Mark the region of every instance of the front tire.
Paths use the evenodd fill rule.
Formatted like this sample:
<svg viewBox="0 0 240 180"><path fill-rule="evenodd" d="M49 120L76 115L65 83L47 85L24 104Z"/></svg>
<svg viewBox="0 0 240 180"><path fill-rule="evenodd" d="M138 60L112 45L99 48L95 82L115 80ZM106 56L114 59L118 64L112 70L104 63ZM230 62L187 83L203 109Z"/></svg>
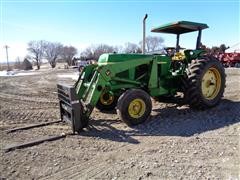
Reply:
<svg viewBox="0 0 240 180"><path fill-rule="evenodd" d="M120 117L121 120L125 122L128 126L132 126L143 123L143 122L147 120L150 115L152 108L152 103L150 97L145 91L139 89L136 89L132 90L128 90L120 96L120 97L117 104L117 112Z"/></svg>
<svg viewBox="0 0 240 180"><path fill-rule="evenodd" d="M203 57L200 59L192 60L188 70L189 70L187 74L187 88L185 92L185 98L191 107L198 109L205 109L216 106L220 101L222 96L223 96L225 85L225 77L226 77L224 69L222 65L216 58L212 57Z"/></svg>
<svg viewBox="0 0 240 180"><path fill-rule="evenodd" d="M103 92L101 95L99 100L97 104L96 103L96 108L102 112L106 112L113 111L115 108L117 104L118 98L115 96L107 92Z"/></svg>

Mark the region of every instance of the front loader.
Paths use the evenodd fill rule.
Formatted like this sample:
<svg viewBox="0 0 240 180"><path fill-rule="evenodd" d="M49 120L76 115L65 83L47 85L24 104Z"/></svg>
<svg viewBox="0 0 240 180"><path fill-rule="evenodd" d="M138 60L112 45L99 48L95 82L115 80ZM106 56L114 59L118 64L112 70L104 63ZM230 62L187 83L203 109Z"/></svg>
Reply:
<svg viewBox="0 0 240 180"><path fill-rule="evenodd" d="M177 38L176 48L166 48L166 53L138 54L104 54L99 57L98 63L84 67L74 87L58 84L58 93L60 105L61 119L67 121L71 122L73 131L79 133L82 129L88 125L90 115L95 107L104 112L116 109L120 119L130 126L133 126L144 122L150 115L152 108L151 97L160 101L162 101L174 96L179 92L183 92L185 101L192 107L199 109L204 109L212 107L219 103L223 94L225 86L225 74L224 69L217 59L206 55L205 51L200 49L202 30L209 27L206 24L184 21L177 22L168 24L152 29L152 32L158 32L175 34ZM188 49L181 52L181 48L179 44L180 35L184 33L192 32L198 30L198 36L196 45L196 49Z"/></svg>

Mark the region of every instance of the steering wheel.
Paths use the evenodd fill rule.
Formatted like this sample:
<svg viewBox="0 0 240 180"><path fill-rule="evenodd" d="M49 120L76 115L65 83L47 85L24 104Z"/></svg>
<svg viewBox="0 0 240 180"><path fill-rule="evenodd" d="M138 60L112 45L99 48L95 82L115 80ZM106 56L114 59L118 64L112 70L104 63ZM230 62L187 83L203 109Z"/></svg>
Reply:
<svg viewBox="0 0 240 180"><path fill-rule="evenodd" d="M163 49L165 50L167 55L171 57L172 55L173 57L176 52L176 48L174 47L167 47Z"/></svg>

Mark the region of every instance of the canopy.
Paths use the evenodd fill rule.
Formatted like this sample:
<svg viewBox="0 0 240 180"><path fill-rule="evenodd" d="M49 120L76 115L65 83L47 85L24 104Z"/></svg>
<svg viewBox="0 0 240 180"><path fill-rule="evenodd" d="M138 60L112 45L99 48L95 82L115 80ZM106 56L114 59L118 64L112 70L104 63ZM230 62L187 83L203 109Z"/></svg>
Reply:
<svg viewBox="0 0 240 180"><path fill-rule="evenodd" d="M203 23L199 23L187 21L177 21L179 22L169 23L152 29L151 32L172 33L170 34L181 34L196 31L208 28L208 25Z"/></svg>

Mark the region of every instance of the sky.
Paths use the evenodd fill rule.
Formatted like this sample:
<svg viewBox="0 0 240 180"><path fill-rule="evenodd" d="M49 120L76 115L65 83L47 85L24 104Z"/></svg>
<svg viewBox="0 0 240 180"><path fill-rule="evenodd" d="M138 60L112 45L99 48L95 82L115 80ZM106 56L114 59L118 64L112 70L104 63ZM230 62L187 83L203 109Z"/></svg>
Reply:
<svg viewBox="0 0 240 180"><path fill-rule="evenodd" d="M209 47L218 46L223 43L230 47L240 42L240 0L178 0L121 0L98 0L48 0L0 0L0 62L6 62L6 52L4 48L6 44L9 46L9 60L14 61L19 56L21 60L27 53L27 43L32 40L45 40L55 42L60 42L66 45L74 45L78 50L78 55L87 47L93 44L99 44L103 43L115 46L118 45L123 45L127 42L138 43L142 38L142 21L145 14L149 14L146 24L146 35L159 36L165 38L164 46L175 46L175 36L150 32L152 28L167 23L182 20L199 22L208 24L209 28L203 31L202 38L202 43ZM195 48L197 33L184 34L180 39L180 43L181 47L190 48ZM240 46L231 48L234 50Z"/></svg>

